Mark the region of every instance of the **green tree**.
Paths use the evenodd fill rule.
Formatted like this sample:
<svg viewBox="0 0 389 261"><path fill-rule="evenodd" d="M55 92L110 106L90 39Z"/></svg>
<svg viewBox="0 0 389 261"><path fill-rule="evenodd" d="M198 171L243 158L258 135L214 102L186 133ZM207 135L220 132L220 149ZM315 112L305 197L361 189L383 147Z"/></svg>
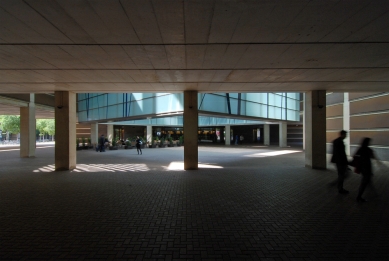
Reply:
<svg viewBox="0 0 389 261"><path fill-rule="evenodd" d="M53 119L47 119L46 122L46 127L44 129L45 133L47 133L47 134L52 136L52 141L55 134L55 120Z"/></svg>
<svg viewBox="0 0 389 261"><path fill-rule="evenodd" d="M54 119L38 119L36 122L36 128L39 132L39 135L42 136L46 134L51 135L51 136L55 135L55 124Z"/></svg>
<svg viewBox="0 0 389 261"><path fill-rule="evenodd" d="M43 141L43 136L46 132L45 133L45 129L47 125L47 123L45 119L39 119L37 120L36 121L36 128L39 132L39 134L42 138Z"/></svg>
<svg viewBox="0 0 389 261"><path fill-rule="evenodd" d="M3 132L7 132L11 133L16 134L20 132L20 116L10 115L6 115L2 117L2 123L1 127Z"/></svg>

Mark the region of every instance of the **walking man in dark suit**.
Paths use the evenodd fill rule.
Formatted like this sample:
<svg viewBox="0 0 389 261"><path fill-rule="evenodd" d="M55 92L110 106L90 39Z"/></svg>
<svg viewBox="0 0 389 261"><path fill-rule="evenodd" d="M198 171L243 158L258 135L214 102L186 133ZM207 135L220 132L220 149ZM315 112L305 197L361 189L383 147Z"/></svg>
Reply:
<svg viewBox="0 0 389 261"><path fill-rule="evenodd" d="M348 160L345 151L345 146L343 141L346 137L347 136L347 132L343 130L341 131L340 132L340 137L339 137L333 141L333 153L332 157L331 162L336 164L337 171L338 175L338 190L340 194L347 194L350 192L343 188L343 185L347 170L348 166Z"/></svg>
<svg viewBox="0 0 389 261"><path fill-rule="evenodd" d="M105 147L104 143L105 145L105 140L104 135L101 135L100 139L99 140L100 152L105 152Z"/></svg>

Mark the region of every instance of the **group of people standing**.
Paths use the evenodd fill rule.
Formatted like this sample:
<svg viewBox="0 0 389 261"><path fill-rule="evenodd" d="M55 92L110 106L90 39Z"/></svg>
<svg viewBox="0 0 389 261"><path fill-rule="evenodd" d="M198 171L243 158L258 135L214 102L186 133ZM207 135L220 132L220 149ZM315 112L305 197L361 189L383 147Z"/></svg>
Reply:
<svg viewBox="0 0 389 261"><path fill-rule="evenodd" d="M105 135L101 135L99 139L98 146L96 149L96 151L105 152L105 147L108 142L108 140L103 136ZM142 140L139 136L137 136L136 141L136 146L138 155L142 155L142 148L141 150Z"/></svg>
<svg viewBox="0 0 389 261"><path fill-rule="evenodd" d="M359 187L358 195L356 200L359 202L364 202L366 201L362 196L367 186L371 181L372 175L373 177L371 159L375 159L375 156L373 152L369 147L371 139L369 138L363 138L361 145L357 151L354 155L354 160L351 162L349 162L346 154L345 147L343 140L347 137L347 131L342 130L339 137L333 141L333 154L331 160L331 162L336 164L337 171L338 177L337 187L340 194L347 194L350 192L343 188L343 184L346 177L349 165L353 166L357 168L357 172L362 175L361 183Z"/></svg>

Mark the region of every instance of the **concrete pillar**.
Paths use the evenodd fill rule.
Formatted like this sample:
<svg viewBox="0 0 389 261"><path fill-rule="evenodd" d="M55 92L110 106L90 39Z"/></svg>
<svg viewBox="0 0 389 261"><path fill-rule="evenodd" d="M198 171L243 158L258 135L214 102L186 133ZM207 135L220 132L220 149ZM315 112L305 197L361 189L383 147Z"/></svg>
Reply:
<svg viewBox="0 0 389 261"><path fill-rule="evenodd" d="M305 152L305 165L312 168L317 169L326 169L327 160L326 157L326 91L311 91L306 93L305 106L305 111L304 111L306 131L305 140L306 147Z"/></svg>
<svg viewBox="0 0 389 261"><path fill-rule="evenodd" d="M183 116L184 124L183 128L184 130L184 170L193 170L198 169L198 107L197 109L198 102L197 91L184 91L184 112Z"/></svg>
<svg viewBox="0 0 389 261"><path fill-rule="evenodd" d="M35 107L35 95L30 93L30 101L27 107L20 107L20 157L26 158L31 157L35 157L36 141L36 130Z"/></svg>
<svg viewBox="0 0 389 261"><path fill-rule="evenodd" d="M345 146L345 150L347 155L350 155L350 110L349 93L344 93L343 112L343 130L347 131L348 132L347 136L344 140Z"/></svg>
<svg viewBox="0 0 389 261"><path fill-rule="evenodd" d="M285 122L280 122L279 125L279 147L287 147L287 123Z"/></svg>
<svg viewBox="0 0 389 261"><path fill-rule="evenodd" d="M303 149L305 152L305 130L306 126L305 119L306 118L305 115L305 98L306 100L305 96L306 97L305 93L303 93L303 116L302 114L303 122Z"/></svg>
<svg viewBox="0 0 389 261"><path fill-rule="evenodd" d="M231 127L230 125L226 125L225 128L225 145L231 145Z"/></svg>
<svg viewBox="0 0 389 261"><path fill-rule="evenodd" d="M55 147L55 170L68 170L76 168L76 94L72 92L64 91L55 91L55 132L56 136Z"/></svg>
<svg viewBox="0 0 389 261"><path fill-rule="evenodd" d="M91 126L91 142L93 146L96 146L98 143L99 134L98 133L98 123L92 123Z"/></svg>
<svg viewBox="0 0 389 261"><path fill-rule="evenodd" d="M108 141L112 144L114 134L113 125L111 124L107 124L107 137Z"/></svg>
<svg viewBox="0 0 389 261"><path fill-rule="evenodd" d="M149 142L149 144L152 144L152 126L150 125L151 126L147 126L146 132L147 136L146 139L147 137L147 142Z"/></svg>
<svg viewBox="0 0 389 261"><path fill-rule="evenodd" d="M263 134L264 136L264 145L269 146L270 144L270 125L268 124L264 124L264 130L263 128L264 132Z"/></svg>

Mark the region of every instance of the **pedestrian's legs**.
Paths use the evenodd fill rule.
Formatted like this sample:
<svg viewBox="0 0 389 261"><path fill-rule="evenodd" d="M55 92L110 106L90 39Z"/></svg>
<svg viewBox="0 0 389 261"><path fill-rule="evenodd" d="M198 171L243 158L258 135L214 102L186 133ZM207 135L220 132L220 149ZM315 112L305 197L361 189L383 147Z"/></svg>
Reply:
<svg viewBox="0 0 389 261"><path fill-rule="evenodd" d="M340 192L344 191L343 185L345 177L345 173L347 169L347 165L340 164L336 164L338 175L338 191Z"/></svg>
<svg viewBox="0 0 389 261"><path fill-rule="evenodd" d="M370 175L363 175L359 189L359 194L358 192L357 200L361 200L362 199L362 195L363 193L370 181Z"/></svg>

